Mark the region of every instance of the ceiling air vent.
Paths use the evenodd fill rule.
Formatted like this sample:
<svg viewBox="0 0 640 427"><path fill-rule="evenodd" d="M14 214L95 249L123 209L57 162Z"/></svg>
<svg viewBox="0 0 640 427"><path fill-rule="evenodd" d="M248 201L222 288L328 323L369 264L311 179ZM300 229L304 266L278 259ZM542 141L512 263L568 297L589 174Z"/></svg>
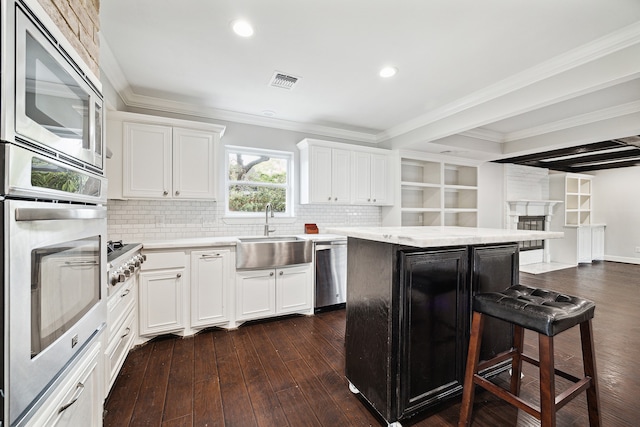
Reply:
<svg viewBox="0 0 640 427"><path fill-rule="evenodd" d="M275 72L271 79L269 85L273 87L289 90L293 89L299 80L301 78L279 72Z"/></svg>

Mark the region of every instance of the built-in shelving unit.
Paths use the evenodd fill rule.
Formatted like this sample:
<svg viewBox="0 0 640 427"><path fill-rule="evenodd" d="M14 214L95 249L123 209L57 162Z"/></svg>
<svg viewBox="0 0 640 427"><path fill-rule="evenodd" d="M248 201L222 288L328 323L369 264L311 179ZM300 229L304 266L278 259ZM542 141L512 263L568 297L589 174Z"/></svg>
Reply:
<svg viewBox="0 0 640 427"><path fill-rule="evenodd" d="M388 209L383 215L383 223L387 225L418 226L466 226L473 227L477 226L477 166L464 165L442 160L435 157L429 159L428 154L414 155L398 154L400 189L396 207Z"/></svg>
<svg viewBox="0 0 640 427"><path fill-rule="evenodd" d="M574 225L587 225L591 223L591 188L592 178L569 175L565 176L565 225L569 226Z"/></svg>
<svg viewBox="0 0 640 427"><path fill-rule="evenodd" d="M593 201L592 188L593 176L584 174L550 174L550 197L564 200L564 217L557 215L551 218L551 227L552 231L564 231L564 239L553 239L549 240L551 256L551 261L569 264L589 263L593 260L599 260L604 259L605 224L595 223L592 217Z"/></svg>

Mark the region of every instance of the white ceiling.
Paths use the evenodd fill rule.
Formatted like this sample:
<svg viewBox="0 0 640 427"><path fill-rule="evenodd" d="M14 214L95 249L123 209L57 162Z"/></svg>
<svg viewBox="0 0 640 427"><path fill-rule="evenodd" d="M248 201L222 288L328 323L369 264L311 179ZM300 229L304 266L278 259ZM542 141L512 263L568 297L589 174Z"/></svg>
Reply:
<svg viewBox="0 0 640 427"><path fill-rule="evenodd" d="M327 0L321 1L299 0L109 0L101 2L101 69L129 107L146 108L307 132L331 138L343 138L398 148L453 152L464 157L489 159L640 134L640 0ZM275 70L302 78L294 89L290 91L267 86ZM231 31L229 22L242 17L252 22L256 33L250 38L240 38ZM390 64L400 69L396 77L386 80L377 76L380 67ZM275 117L264 117L262 111L275 111Z"/></svg>

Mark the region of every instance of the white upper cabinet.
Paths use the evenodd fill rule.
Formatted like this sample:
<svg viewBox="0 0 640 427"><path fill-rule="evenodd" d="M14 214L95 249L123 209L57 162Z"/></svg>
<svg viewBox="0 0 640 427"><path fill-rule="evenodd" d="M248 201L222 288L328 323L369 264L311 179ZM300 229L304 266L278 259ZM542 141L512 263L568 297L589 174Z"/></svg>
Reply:
<svg viewBox="0 0 640 427"><path fill-rule="evenodd" d="M390 170L391 160L389 156L385 155L354 151L352 155L352 204L390 205L394 203L389 196L392 190L390 187L391 182L391 177Z"/></svg>
<svg viewBox="0 0 640 427"><path fill-rule="evenodd" d="M348 204L350 196L349 192L350 166L351 153L347 150L314 145L309 147L307 152L300 156L306 159L300 161L308 166L302 168L301 203L329 203Z"/></svg>
<svg viewBox="0 0 640 427"><path fill-rule="evenodd" d="M304 204L339 204L384 205L393 203L393 187L391 169L390 150L377 149L319 140L305 139L299 143L301 172L300 202Z"/></svg>
<svg viewBox="0 0 640 427"><path fill-rule="evenodd" d="M216 199L216 140L214 134L202 131L182 128L173 128L173 197L192 199Z"/></svg>
<svg viewBox="0 0 640 427"><path fill-rule="evenodd" d="M108 198L159 199L215 200L217 195L216 176L219 170L216 166L218 143L224 130L223 126L128 113L115 112L108 115L107 128L108 147L113 154L107 163L107 176L109 180Z"/></svg>
<svg viewBox="0 0 640 427"><path fill-rule="evenodd" d="M123 145L124 150L123 161L124 182L123 197L140 198L157 198L170 196L169 192L172 187L172 127L133 123L123 123L124 138Z"/></svg>

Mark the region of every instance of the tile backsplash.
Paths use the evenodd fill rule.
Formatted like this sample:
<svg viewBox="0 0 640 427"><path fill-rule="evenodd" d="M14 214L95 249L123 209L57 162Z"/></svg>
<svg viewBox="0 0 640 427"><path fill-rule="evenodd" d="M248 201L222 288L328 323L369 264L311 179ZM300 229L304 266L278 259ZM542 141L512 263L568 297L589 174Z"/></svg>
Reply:
<svg viewBox="0 0 640 427"><path fill-rule="evenodd" d="M185 201L109 200L107 205L108 209L108 238L112 240L122 240L126 242L142 242L146 241L198 237L263 235L265 217L246 219L224 217L224 204L210 201ZM275 230L274 235L304 234L304 223L317 223L321 234L330 226L381 226L381 207L341 205L297 205L295 211L295 218L270 218L270 224Z"/></svg>

